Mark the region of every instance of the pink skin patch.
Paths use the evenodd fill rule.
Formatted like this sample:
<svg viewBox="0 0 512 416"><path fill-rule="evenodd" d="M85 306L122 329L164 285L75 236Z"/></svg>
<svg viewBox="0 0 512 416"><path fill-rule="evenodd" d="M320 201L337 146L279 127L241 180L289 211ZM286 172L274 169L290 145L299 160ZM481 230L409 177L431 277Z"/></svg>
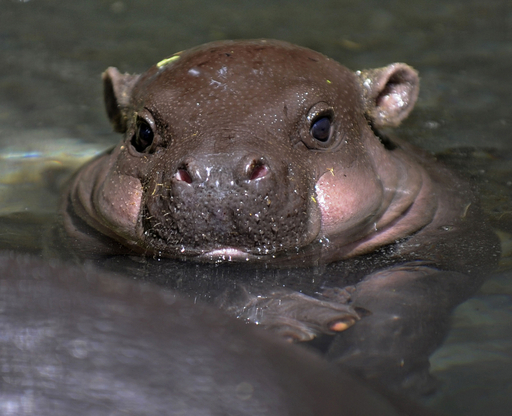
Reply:
<svg viewBox="0 0 512 416"><path fill-rule="evenodd" d="M345 235L348 242L352 241L355 235L365 234L367 230L371 229L381 208L383 191L382 185L375 175L368 174L359 174L337 175L330 172L323 174L316 184L317 201L322 214L322 234L329 236L336 236Z"/></svg>
<svg viewBox="0 0 512 416"><path fill-rule="evenodd" d="M100 210L102 216L118 234L126 237L134 235L140 210L141 202L143 191L140 181L136 178L124 175L116 175L115 179L107 178L103 185L95 195L98 200L97 206Z"/></svg>

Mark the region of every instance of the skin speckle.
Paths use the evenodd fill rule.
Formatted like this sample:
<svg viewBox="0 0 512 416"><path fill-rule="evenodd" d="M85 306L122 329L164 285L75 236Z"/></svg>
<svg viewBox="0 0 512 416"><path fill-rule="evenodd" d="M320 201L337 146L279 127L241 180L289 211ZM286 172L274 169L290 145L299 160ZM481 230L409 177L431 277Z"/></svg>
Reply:
<svg viewBox="0 0 512 416"><path fill-rule="evenodd" d="M192 76L197 77L201 74L200 70L199 70L196 68L191 68L190 70L189 68L188 74L190 74Z"/></svg>

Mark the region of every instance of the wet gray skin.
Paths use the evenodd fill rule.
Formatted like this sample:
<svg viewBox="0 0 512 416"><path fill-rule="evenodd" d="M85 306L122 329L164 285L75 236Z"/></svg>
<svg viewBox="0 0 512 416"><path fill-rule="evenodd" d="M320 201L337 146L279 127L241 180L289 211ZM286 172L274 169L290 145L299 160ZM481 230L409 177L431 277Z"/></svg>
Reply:
<svg viewBox="0 0 512 416"><path fill-rule="evenodd" d="M2 382L0 392L0 413L4 416L26 416L199 415L341 415L352 416L373 414L386 415L428 415L426 411L396 397L386 398L344 369L334 369L314 354L271 337L263 330L245 325L213 308L180 298L171 292L95 271L46 264L29 257L1 254L0 259L0 302L1 306L0 371Z"/></svg>
<svg viewBox="0 0 512 416"><path fill-rule="evenodd" d="M296 339L309 340L320 334L333 334L354 326L336 336L326 356L354 367L367 377L376 377L390 385L422 391L429 390L428 357L442 340L450 310L475 291L499 257L496 239L488 228L469 187L429 155L396 138L390 138L381 132L384 128L397 126L411 111L418 95L419 79L413 68L401 63L355 73L319 53L283 42L261 40L217 42L178 53L158 63L142 75L124 75L110 67L103 75L107 111L115 129L125 138L111 151L85 165L69 183L62 206L66 246L83 257L123 254L220 262L255 262L295 267L342 262L345 272L320 282L314 296L287 288L262 285L221 297L217 304L232 314ZM365 267L351 267L363 258Z"/></svg>

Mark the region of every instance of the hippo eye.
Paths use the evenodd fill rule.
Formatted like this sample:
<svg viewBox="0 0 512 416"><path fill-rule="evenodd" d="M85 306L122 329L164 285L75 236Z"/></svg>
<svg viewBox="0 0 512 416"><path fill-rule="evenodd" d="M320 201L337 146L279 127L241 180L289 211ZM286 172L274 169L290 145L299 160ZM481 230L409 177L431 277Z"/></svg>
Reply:
<svg viewBox="0 0 512 416"><path fill-rule="evenodd" d="M308 148L314 151L334 151L340 143L340 134L335 114L334 108L327 103L321 101L313 105L309 110L306 117L306 122L302 125L300 133L303 144Z"/></svg>
<svg viewBox="0 0 512 416"><path fill-rule="evenodd" d="M148 148L152 143L154 138L154 134L151 127L147 122L142 119L137 120L135 135L132 136L131 143L138 152L142 152Z"/></svg>
<svg viewBox="0 0 512 416"><path fill-rule="evenodd" d="M321 142L326 142L329 138L331 134L331 121L329 117L324 116L316 119L311 126L310 132L313 138Z"/></svg>

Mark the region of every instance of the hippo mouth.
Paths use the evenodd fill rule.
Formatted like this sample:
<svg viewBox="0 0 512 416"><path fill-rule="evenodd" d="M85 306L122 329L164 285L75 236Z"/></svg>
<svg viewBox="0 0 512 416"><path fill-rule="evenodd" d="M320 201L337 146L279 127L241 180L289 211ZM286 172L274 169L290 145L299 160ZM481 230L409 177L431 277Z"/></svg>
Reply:
<svg viewBox="0 0 512 416"><path fill-rule="evenodd" d="M189 258L204 262L242 262L274 259L284 253L299 252L301 248L310 244L316 237L316 233L313 233L305 227L289 227L281 223L281 228L277 227L273 228L283 232L271 232L264 227L252 230L242 226L232 219L226 223L218 223L210 219L204 224L209 223L207 227L199 227L197 217L194 226L188 228L185 224L182 228L176 218L167 217L161 221L154 217L145 220L144 232L146 249L160 256Z"/></svg>
<svg viewBox="0 0 512 416"><path fill-rule="evenodd" d="M154 183L146 188L140 223L144 245L150 251L162 256L195 258L201 261L245 261L263 259L271 259L284 252L296 251L312 242L317 237L320 227L320 221L309 201L307 189L297 192L277 186L259 186L257 192L246 182L236 183L228 187L212 183L189 184L173 179L168 181L164 179L160 183L168 183L168 186L155 187Z"/></svg>

